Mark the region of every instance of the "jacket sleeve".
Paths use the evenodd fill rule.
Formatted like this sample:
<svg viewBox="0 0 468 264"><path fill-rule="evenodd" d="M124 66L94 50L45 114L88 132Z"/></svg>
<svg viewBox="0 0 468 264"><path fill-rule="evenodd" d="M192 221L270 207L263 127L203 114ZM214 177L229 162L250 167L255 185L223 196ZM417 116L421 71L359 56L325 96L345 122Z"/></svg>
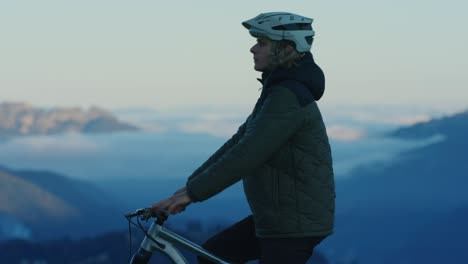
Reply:
<svg viewBox="0 0 468 264"><path fill-rule="evenodd" d="M271 87L271 91L262 106L245 128L244 136L225 153L206 169L196 176L187 182L187 189L190 196L193 201L203 201L215 195L244 177L249 176L270 158L288 139L301 125L303 118L302 108L299 104L296 96L289 89L279 86L277 87Z"/></svg>
<svg viewBox="0 0 468 264"><path fill-rule="evenodd" d="M243 123L238 129L236 133L218 149L215 153L211 155L209 159L207 160L197 169L189 176L187 182L194 178L197 175L219 159L225 152L238 142L245 132L246 122Z"/></svg>

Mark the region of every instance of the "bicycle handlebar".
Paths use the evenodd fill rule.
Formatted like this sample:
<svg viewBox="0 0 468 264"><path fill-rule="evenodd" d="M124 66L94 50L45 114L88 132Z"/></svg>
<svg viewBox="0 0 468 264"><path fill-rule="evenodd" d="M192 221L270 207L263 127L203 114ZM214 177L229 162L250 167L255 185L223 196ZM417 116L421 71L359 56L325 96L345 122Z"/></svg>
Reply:
<svg viewBox="0 0 468 264"><path fill-rule="evenodd" d="M188 263L182 254L177 250L175 246L183 247L188 250L215 263L228 264L228 263L217 257L196 244L175 233L168 230L161 226L170 214L165 210L161 210L156 212L150 208L137 209L134 213L128 213L125 216L129 222L129 231L131 235L130 227L130 223L133 223L130 218L137 217L138 223L138 227L145 233L145 237L142 242L138 251L130 260L130 264L147 264L152 255L152 252L156 250L161 252L166 255L175 263ZM140 217L143 220L147 220L154 217L156 219L148 230L144 230L139 221Z"/></svg>
<svg viewBox="0 0 468 264"><path fill-rule="evenodd" d="M141 219L146 221L147 220L154 217L158 220L156 221L159 225L163 224L165 220L167 220L169 214L166 210L161 210L156 214L149 208L144 208L140 209L138 209L133 213L129 213L124 216L129 220L134 217L138 217L141 216Z"/></svg>

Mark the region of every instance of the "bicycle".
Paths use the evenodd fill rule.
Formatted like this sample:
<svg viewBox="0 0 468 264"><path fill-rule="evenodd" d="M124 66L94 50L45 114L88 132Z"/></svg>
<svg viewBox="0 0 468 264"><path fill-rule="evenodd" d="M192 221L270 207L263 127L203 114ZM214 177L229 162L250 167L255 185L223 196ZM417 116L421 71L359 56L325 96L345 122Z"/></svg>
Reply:
<svg viewBox="0 0 468 264"><path fill-rule="evenodd" d="M144 232L145 236L137 252L132 257L129 264L147 264L152 256L154 251L158 251L166 255L173 263L178 264L189 263L181 253L175 246L179 246L188 250L199 256L203 257L215 263L224 264L228 264L228 263L207 251L197 244L163 227L164 222L168 219L168 214L163 212L159 215L153 215L152 211L148 208L135 210L137 212L125 214L125 216L129 222L130 240L131 242L131 236L130 223L141 229ZM140 219L146 221L151 218L157 218L150 226L148 230L144 229L140 222ZM137 221L136 225L131 219L136 217Z"/></svg>

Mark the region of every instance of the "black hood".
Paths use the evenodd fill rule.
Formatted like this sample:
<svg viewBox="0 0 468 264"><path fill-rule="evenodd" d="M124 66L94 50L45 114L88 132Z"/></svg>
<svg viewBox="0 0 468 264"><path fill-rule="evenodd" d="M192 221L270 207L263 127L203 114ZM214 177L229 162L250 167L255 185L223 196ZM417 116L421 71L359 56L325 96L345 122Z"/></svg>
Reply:
<svg viewBox="0 0 468 264"><path fill-rule="evenodd" d="M286 68L279 67L270 72L263 72L262 77L263 89L267 89L269 86L285 81L290 80L294 80L299 82L306 86L307 88L312 94L315 100L318 101L322 96L324 92L325 86L325 80L323 71L321 70L319 66L315 64L312 54L308 52L298 61L298 65L292 67L288 69Z"/></svg>

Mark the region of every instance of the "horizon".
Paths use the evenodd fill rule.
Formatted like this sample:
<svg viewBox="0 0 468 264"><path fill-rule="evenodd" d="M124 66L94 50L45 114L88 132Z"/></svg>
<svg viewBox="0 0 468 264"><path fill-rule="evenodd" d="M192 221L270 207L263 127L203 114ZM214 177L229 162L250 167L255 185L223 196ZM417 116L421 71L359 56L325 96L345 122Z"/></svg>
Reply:
<svg viewBox="0 0 468 264"><path fill-rule="evenodd" d="M155 133L172 133L203 134L220 138L229 138L249 114L251 110L251 106L228 105L224 106L213 105L166 109L145 107L109 109L94 105L84 108L77 106L62 106L42 107L25 102L0 102L0 106L12 107L25 105L33 111L66 110L76 110L85 114L95 108L111 113L114 117L123 122L137 127L144 132ZM412 105L363 105L349 104L337 106L330 105L320 106L321 110L330 138L339 141L355 141L370 136L374 136L389 130L447 117L468 111L467 107L462 108L438 106L428 106L424 107ZM42 136L39 134L30 134L29 136Z"/></svg>
<svg viewBox="0 0 468 264"><path fill-rule="evenodd" d="M48 135L32 135L12 138L0 143L0 158L6 166L16 169L50 170L81 179L103 179L111 175L118 178L124 177L143 178L153 175L184 177L235 132L245 116L227 111L183 112L169 114L139 109L136 113L117 113L116 116L121 120L142 127L141 131L106 134L90 134L68 133ZM428 116L421 112L415 112L413 107L408 110L396 108L391 111L383 109L370 112L365 109L357 109L326 114L328 118L326 124L331 146L334 152L335 167L338 178L346 177L346 173L359 165L377 161L390 161L399 152L421 147L441 140L441 138L434 138L410 141L386 137L389 132L419 121L428 121ZM369 154L363 156L355 155L356 151ZM177 160L184 163L186 167L181 167ZM135 166L140 170L135 170Z"/></svg>

